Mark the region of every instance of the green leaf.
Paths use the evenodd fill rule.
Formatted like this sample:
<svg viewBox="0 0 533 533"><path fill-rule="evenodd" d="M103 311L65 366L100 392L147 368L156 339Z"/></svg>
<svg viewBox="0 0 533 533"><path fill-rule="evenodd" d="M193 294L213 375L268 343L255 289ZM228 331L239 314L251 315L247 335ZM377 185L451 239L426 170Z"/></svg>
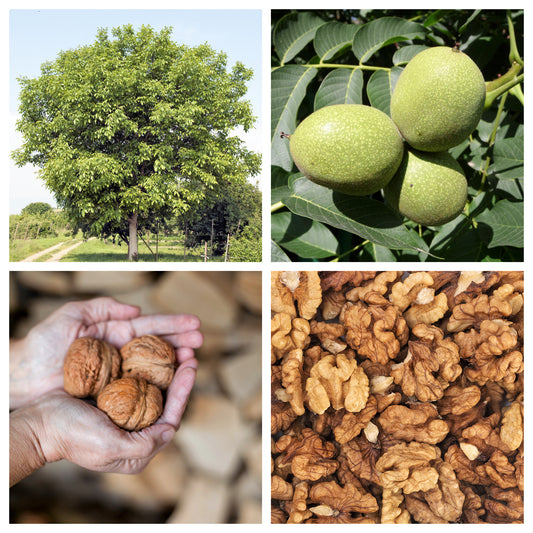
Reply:
<svg viewBox="0 0 533 533"><path fill-rule="evenodd" d="M271 220L271 229L272 237L279 245L302 258L314 258L321 259L332 256L337 254L339 250L339 244L334 234L324 224L302 217L290 212L274 213Z"/></svg>
<svg viewBox="0 0 533 533"><path fill-rule="evenodd" d="M372 106L382 111L390 116L390 104L392 93L398 78L400 75L403 69L399 67L393 67L390 71L379 70L374 72L368 81L366 90L369 99Z"/></svg>
<svg viewBox="0 0 533 533"><path fill-rule="evenodd" d="M479 236L479 232L474 231L471 225L471 221L466 217L462 215L453 220L437 228L430 246L430 252L449 261L468 260L476 261L479 260L477 252L481 245L481 241ZM467 247L457 245L458 242L468 243Z"/></svg>
<svg viewBox="0 0 533 533"><path fill-rule="evenodd" d="M339 68L330 72L322 82L315 95L314 110L330 105L339 104L362 104L363 73L360 69L348 70Z"/></svg>
<svg viewBox="0 0 533 533"><path fill-rule="evenodd" d="M352 49L355 55L359 60L362 65L379 49L394 43L419 38L424 38L428 30L420 24L397 17L384 17L370 22L364 25L356 34L352 45Z"/></svg>
<svg viewBox="0 0 533 533"><path fill-rule="evenodd" d="M358 235L375 243L391 249L408 249L425 251L427 247L422 239L413 231L407 229L402 223L402 219L394 212L384 204L371 198L346 195L315 184L303 176L294 175L289 180L289 186L292 194L285 199L285 204L292 212L300 215Z"/></svg>
<svg viewBox="0 0 533 533"><path fill-rule="evenodd" d="M390 249L373 243L369 242L364 247L365 252L370 256L373 261L380 262L396 262L397 260L395 256ZM364 259L364 254L362 258Z"/></svg>
<svg viewBox="0 0 533 533"><path fill-rule="evenodd" d="M474 20L481 12L483 10L477 9L472 14L462 26L458 29L458 33L459 35L463 33L463 31L467 28L468 24Z"/></svg>
<svg viewBox="0 0 533 533"><path fill-rule="evenodd" d="M449 13L452 10L436 10L429 15L424 22L424 27L429 27L435 24Z"/></svg>
<svg viewBox="0 0 533 533"><path fill-rule="evenodd" d="M274 262L291 262L290 259L285 253L275 242L271 240L271 261Z"/></svg>
<svg viewBox="0 0 533 533"><path fill-rule="evenodd" d="M497 181L496 188L496 194L501 198L507 198L516 201L524 201L524 184L523 180L513 179L503 179Z"/></svg>
<svg viewBox="0 0 533 533"><path fill-rule="evenodd" d="M305 95L307 86L316 75L318 71L314 68L292 65L276 69L271 74L271 143L272 155L271 164L279 166L287 171L291 170L293 164L289 151L289 141L280 137L281 132L293 133L296 128L296 120L299 107Z"/></svg>
<svg viewBox="0 0 533 533"><path fill-rule="evenodd" d="M319 27L326 23L324 20L310 12L294 12L286 15L279 20L273 32L273 41L274 47L282 65L288 62L296 56L309 42L313 40L316 32Z"/></svg>
<svg viewBox="0 0 533 533"><path fill-rule="evenodd" d="M489 248L493 248L497 246L512 246L522 248L524 244L523 226L524 222L524 204L520 202L512 202L506 199L498 201L490 210L483 211L476 219L481 236L484 242L486 242Z"/></svg>
<svg viewBox="0 0 533 533"><path fill-rule="evenodd" d="M400 47L394 54L392 59L394 65L402 65L406 64L416 55L429 47L425 45L409 45Z"/></svg>
<svg viewBox="0 0 533 533"><path fill-rule="evenodd" d="M271 205L278 202L282 202L285 197L290 194L290 189L288 188L288 184L289 172L288 172L281 168L276 166L271 166Z"/></svg>
<svg viewBox="0 0 533 533"><path fill-rule="evenodd" d="M489 174L495 175L501 179L523 179L524 173L524 137L513 137L496 141L492 151L492 163L489 168Z"/></svg>
<svg viewBox="0 0 533 533"><path fill-rule="evenodd" d="M362 27L333 21L319 27L314 38L314 46L316 51L322 62L324 62L334 57L339 52L345 48L350 46L356 33Z"/></svg>

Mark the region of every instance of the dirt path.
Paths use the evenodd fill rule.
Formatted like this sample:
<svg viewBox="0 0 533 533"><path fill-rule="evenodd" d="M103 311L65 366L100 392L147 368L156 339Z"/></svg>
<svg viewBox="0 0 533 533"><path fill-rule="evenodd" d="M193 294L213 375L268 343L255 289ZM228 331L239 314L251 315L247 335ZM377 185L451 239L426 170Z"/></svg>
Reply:
<svg viewBox="0 0 533 533"><path fill-rule="evenodd" d="M46 262L57 262L71 251L83 243L83 241L80 241L66 248L59 251L46 260Z"/></svg>
<svg viewBox="0 0 533 533"><path fill-rule="evenodd" d="M60 243L41 251L31 255L26 258L21 260L21 262L32 262L41 257L57 249L62 246L65 242L60 242Z"/></svg>
<svg viewBox="0 0 533 533"><path fill-rule="evenodd" d="M31 255L20 261L23 262L32 262L43 256L53 252L55 250L59 250L44 262L57 262L71 251L83 243L85 241L81 240L65 248L59 249L64 245L66 241L61 242L57 244L46 249Z"/></svg>

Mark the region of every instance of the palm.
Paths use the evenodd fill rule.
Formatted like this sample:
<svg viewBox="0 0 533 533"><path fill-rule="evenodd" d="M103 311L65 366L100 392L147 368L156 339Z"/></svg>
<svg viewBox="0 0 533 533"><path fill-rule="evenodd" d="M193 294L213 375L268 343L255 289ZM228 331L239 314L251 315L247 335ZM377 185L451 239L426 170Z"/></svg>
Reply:
<svg viewBox="0 0 533 533"><path fill-rule="evenodd" d="M178 362L183 363L194 356L193 349L201 345L202 337L198 330L199 322L197 318L189 315L161 315L139 316L138 308L123 305L110 298L98 298L87 302L69 303L59 309L43 322L31 330L24 341L23 353L19 358L16 369L10 376L10 384L13 390L23 386L26 401L56 389L63 389L63 362L69 346L75 339L85 336L91 336L105 340L119 348L135 337L146 334L161 335L175 346Z"/></svg>

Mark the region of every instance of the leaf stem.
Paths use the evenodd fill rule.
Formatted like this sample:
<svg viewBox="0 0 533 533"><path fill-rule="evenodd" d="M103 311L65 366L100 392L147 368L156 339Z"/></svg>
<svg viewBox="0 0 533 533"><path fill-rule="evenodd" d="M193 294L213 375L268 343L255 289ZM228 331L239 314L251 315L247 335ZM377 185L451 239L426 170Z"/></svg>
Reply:
<svg viewBox="0 0 533 533"><path fill-rule="evenodd" d="M392 69L389 67L385 67L365 65L358 64L358 65L339 64L329 63L321 63L313 64L308 63L300 65L307 68L341 68L354 70L358 69L363 70L375 71L380 70L389 71ZM272 71L276 70L286 65L278 65L280 66L273 67L271 70Z"/></svg>
<svg viewBox="0 0 533 533"><path fill-rule="evenodd" d="M506 98L508 93L506 91L502 97L500 101L492 132L489 141L488 148L492 147L495 141L498 129ZM488 171L491 161L490 155L488 155L483 169L480 187L478 194L483 190L485 185Z"/></svg>
<svg viewBox="0 0 533 533"><path fill-rule="evenodd" d="M522 105L523 107L524 105L524 95L522 90L521 85L517 85L510 89L509 93L516 97Z"/></svg>
<svg viewBox="0 0 533 533"><path fill-rule="evenodd" d="M518 50L514 28L510 14L509 9L507 12L507 19L509 31L510 43L510 50L509 59L511 64L515 62L522 65L524 64L523 60L520 56Z"/></svg>
<svg viewBox="0 0 533 533"><path fill-rule="evenodd" d="M524 78L523 72L521 75L514 78L500 86L486 93L485 108L486 110L491 106L495 99L502 95L507 93L516 86L523 82Z"/></svg>
<svg viewBox="0 0 533 533"><path fill-rule="evenodd" d="M284 204L280 201L271 205L271 213L272 213L284 207Z"/></svg>
<svg viewBox="0 0 533 533"><path fill-rule="evenodd" d="M339 255L334 259L330 262L338 262L344 257L356 251L364 246L370 242L371 241L366 240L361 243L357 245L349 250Z"/></svg>

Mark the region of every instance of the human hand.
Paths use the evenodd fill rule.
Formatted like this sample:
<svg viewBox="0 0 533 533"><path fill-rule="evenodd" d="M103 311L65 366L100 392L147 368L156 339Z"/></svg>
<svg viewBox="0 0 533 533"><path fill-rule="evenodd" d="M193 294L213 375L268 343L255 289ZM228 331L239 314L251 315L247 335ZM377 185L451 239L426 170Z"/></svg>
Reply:
<svg viewBox="0 0 533 533"><path fill-rule="evenodd" d="M69 346L76 338L90 336L103 339L119 348L135 337L147 334L153 334L163 337L176 347L178 365L194 359L194 348L200 347L203 341L202 335L198 330L200 323L198 318L192 315L154 315L140 316L140 311L138 307L120 303L108 296L85 301L67 303L53 313L45 320L33 328L25 338L11 343L10 352L10 408L18 408L40 396L55 390L63 390L63 362Z"/></svg>
<svg viewBox="0 0 533 533"><path fill-rule="evenodd" d="M148 463L171 439L179 424L195 379L196 362L192 357L180 365L168 390L164 410L161 416L153 425L138 432L130 432L120 429L102 411L82 400L74 398L60 390L52 392L12 412L10 416L10 436L19 440L12 443L10 483L14 484L34 469L47 463L65 459L90 470L105 472L139 473ZM23 450L37 450L40 457L34 458L26 456L17 457L16 448Z"/></svg>

